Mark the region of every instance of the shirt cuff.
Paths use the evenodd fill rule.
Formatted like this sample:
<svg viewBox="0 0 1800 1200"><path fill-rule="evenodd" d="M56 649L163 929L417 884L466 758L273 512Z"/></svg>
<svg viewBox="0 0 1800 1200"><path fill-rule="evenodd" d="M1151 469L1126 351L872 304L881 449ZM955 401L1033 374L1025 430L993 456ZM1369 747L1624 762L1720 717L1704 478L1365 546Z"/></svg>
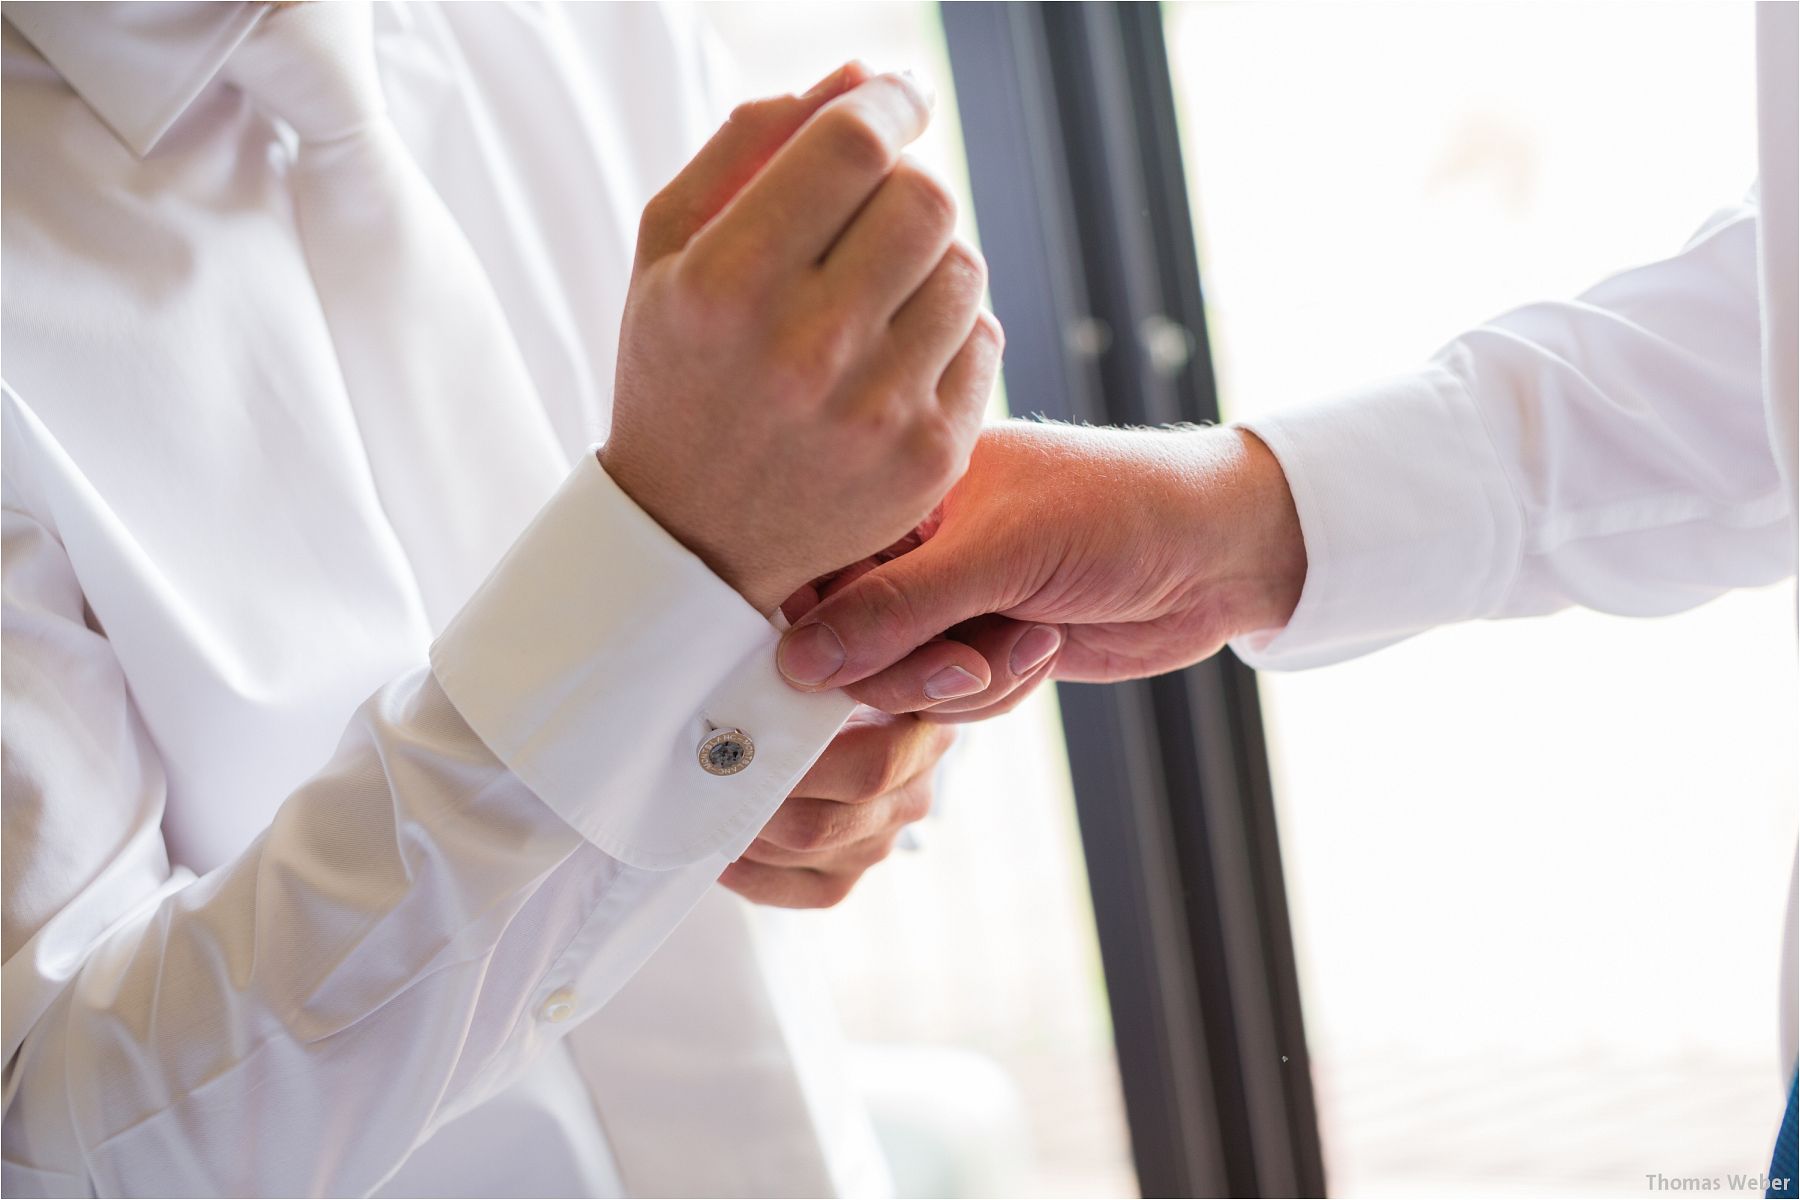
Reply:
<svg viewBox="0 0 1800 1200"><path fill-rule="evenodd" d="M1284 628L1253 633L1231 643L1238 656L1257 669L1294 669L1328 664L1371 651L1440 624L1482 616L1496 609L1517 571L1521 544L1522 512L1475 404L1461 381L1441 366L1239 423L1267 444L1284 470L1297 508L1308 560L1307 575L1296 610Z"/></svg>
<svg viewBox="0 0 1800 1200"><path fill-rule="evenodd" d="M856 706L843 692L803 693L788 687L774 666L779 630L617 488L591 451L430 649L433 671L457 710L492 752L556 813L601 850L631 866L660 870L691 864L713 854L731 860L742 852ZM701 766L700 748L714 733L740 729L754 746L748 762L736 774L714 775Z"/></svg>

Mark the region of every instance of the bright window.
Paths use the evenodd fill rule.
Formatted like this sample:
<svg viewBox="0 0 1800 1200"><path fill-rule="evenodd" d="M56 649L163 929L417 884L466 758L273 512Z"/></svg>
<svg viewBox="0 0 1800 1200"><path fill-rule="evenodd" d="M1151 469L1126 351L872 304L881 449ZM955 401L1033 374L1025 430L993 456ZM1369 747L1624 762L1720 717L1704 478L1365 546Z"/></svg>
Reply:
<svg viewBox="0 0 1800 1200"><path fill-rule="evenodd" d="M1350 665L1262 679L1330 1181L1339 1195L1643 1195L1646 1174L1717 1176L1764 1170L1790 1066L1776 1061L1777 952L1795 841L1796 729L1793 589L1736 593L1687 615L1641 622L1581 613L1443 629ZM1610 272L1673 252L1715 207L1743 196L1755 174L1753 17L1749 4L1192 4L1170 4L1166 18L1224 409L1239 417L1411 367L1467 325L1523 301L1571 294Z"/></svg>

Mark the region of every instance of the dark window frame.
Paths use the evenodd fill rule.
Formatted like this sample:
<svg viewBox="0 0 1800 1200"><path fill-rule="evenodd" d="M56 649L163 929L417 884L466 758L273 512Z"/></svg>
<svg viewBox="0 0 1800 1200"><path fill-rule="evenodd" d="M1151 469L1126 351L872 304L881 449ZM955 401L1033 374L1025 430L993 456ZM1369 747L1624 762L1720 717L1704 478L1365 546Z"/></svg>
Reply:
<svg viewBox="0 0 1800 1200"><path fill-rule="evenodd" d="M1254 673L1228 653L1157 679L1104 687L1065 684L1058 687L1138 1177L1144 1196L1322 1196L1325 1184L1270 779ZM1016 411L1096 425L1217 421L1219 412L1160 5L1149 3L962 3L942 7L994 302L1009 337L1005 382Z"/></svg>

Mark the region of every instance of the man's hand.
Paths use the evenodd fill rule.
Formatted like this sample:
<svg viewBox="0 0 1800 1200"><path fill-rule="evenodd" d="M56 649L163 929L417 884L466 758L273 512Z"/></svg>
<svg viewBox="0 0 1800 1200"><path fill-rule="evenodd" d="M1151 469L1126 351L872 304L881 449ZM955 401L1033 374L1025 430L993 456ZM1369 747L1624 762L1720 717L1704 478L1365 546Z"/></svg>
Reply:
<svg viewBox="0 0 1800 1200"><path fill-rule="evenodd" d="M600 459L612 478L654 518L764 613L812 578L862 558L904 536L964 470L998 366L1002 336L992 317L980 310L986 268L976 251L953 239L955 205L944 187L900 154L927 124L930 101L906 75L875 76L853 63L806 94L746 103L646 210L623 322L612 430Z"/></svg>
<svg viewBox="0 0 1800 1200"><path fill-rule="evenodd" d="M931 805L931 783L937 763L955 739L947 728L906 715L896 716L859 708L742 857L724 872L720 882L754 902L786 907L829 907L847 896L865 870L888 856L902 828L926 815Z"/></svg>
<svg viewBox="0 0 1800 1200"><path fill-rule="evenodd" d="M1285 624L1298 600L1307 564L1296 511L1280 466L1255 436L1229 427L1192 430L1123 431L1012 422L985 432L966 473L922 532L919 547L877 564L864 563L831 586L785 637L777 661L789 681L807 690L846 686L858 699L889 711L929 710L938 719L970 719L1008 708L1045 676L1099 683L1163 673L1211 655L1233 636ZM943 702L932 685L948 671L967 672L985 685L980 691Z"/></svg>

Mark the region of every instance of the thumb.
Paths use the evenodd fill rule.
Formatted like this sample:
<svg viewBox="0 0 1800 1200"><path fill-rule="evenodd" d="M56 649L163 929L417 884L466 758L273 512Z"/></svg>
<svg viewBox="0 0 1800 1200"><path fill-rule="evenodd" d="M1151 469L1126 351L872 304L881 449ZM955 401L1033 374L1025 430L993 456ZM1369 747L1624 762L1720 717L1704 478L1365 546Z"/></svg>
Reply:
<svg viewBox="0 0 1800 1200"><path fill-rule="evenodd" d="M950 538L939 536L912 551L871 570L806 613L783 638L777 653L777 667L790 684L803 690L822 690L852 684L884 670L953 626L989 610L990 597L979 572L953 550Z"/></svg>
<svg viewBox="0 0 1800 1200"><path fill-rule="evenodd" d="M832 99L869 79L869 70L859 61L850 61L800 95L785 95L750 101L736 107L728 120L679 174L652 199L645 210L637 247L639 263L652 262L680 249L736 195L817 110Z"/></svg>

